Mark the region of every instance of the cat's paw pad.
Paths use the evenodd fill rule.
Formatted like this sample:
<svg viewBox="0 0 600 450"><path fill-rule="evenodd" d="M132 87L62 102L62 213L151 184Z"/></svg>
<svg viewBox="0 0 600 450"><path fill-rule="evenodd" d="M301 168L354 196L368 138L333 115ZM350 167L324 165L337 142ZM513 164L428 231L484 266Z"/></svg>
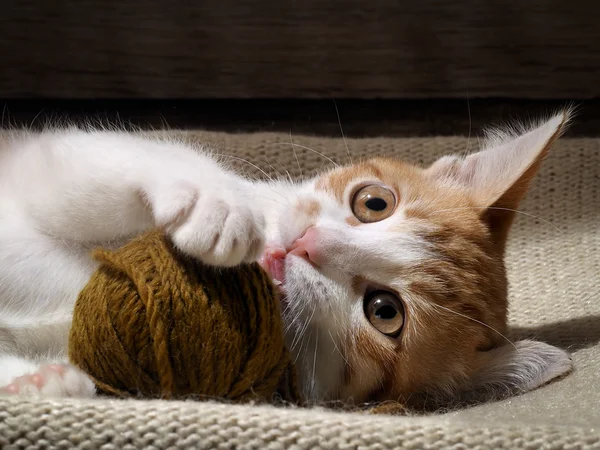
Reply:
<svg viewBox="0 0 600 450"><path fill-rule="evenodd" d="M217 266L234 266L244 262L252 262L257 260L264 245L264 239L265 219L261 213L253 209L249 203L244 198L244 194L227 186L223 186L219 189L209 189L200 190L198 197L193 208L188 214L186 219L172 231L171 235L176 246L185 252L198 258L206 264Z"/></svg>
<svg viewBox="0 0 600 450"><path fill-rule="evenodd" d="M0 388L0 395L9 396L18 395L44 397L93 397L95 393L95 388L93 383L90 378L78 369L69 364L47 364L39 367L37 372L17 377L9 384Z"/></svg>

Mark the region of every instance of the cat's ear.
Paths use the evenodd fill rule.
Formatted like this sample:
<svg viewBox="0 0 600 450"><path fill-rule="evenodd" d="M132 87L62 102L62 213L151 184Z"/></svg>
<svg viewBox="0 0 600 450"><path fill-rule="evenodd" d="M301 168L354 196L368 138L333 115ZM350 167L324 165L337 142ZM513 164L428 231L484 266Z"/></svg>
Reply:
<svg viewBox="0 0 600 450"><path fill-rule="evenodd" d="M525 340L514 343L516 345L507 345L478 353L479 367L472 379L472 390L486 397L502 397L532 390L572 371L572 362L570 356L563 350L545 343L529 340Z"/></svg>
<svg viewBox="0 0 600 450"><path fill-rule="evenodd" d="M563 133L572 114L571 110L565 110L544 123L527 131L516 133L512 130L505 131L497 130L488 132L483 150L465 157L449 156L441 158L425 171L428 176L458 184L468 190L476 208L480 208L497 242L503 244L514 216L510 209L516 209L526 192L542 161L554 141Z"/></svg>

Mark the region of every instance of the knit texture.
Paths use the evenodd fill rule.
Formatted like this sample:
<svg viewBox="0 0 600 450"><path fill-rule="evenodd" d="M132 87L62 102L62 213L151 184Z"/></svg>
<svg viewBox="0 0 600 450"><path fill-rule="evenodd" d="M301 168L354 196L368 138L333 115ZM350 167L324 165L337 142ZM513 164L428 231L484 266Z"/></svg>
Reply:
<svg viewBox="0 0 600 450"><path fill-rule="evenodd" d="M94 255L101 264L81 293L76 303L69 342L69 359L90 375L101 392L125 397L133 395L163 398L179 398L193 395L199 398L226 398L234 401L269 400L274 396L282 379L295 380L283 374L292 369L291 362L283 341L283 331L278 298L268 277L257 264L217 271L177 252L168 238L161 231L153 230L139 237L116 251L97 250ZM292 386L284 392L294 392L296 386Z"/></svg>
<svg viewBox="0 0 600 450"><path fill-rule="evenodd" d="M520 207L507 250L510 290L512 337L530 336L569 350L573 356L575 371L565 378L524 395L497 402L426 417L386 416L252 405L225 405L208 402L117 400L46 400L0 399L0 444L15 448L92 448L115 449L148 448L198 448L297 449L320 448L375 449L389 448L560 449L600 449L600 301L598 297L600 262L598 224L600 220L600 139L562 139L554 145L527 197ZM294 148L301 165L300 169L291 147L289 134L231 134L203 132L186 134L187 138L210 143L221 153L247 159L271 175L288 169L292 177L309 174L332 163L299 145ZM375 155L395 155L415 163L428 163L443 154L463 151L476 145L476 139L455 138L398 139L389 138L346 140L353 160ZM348 161L343 139L293 136L293 142L321 152L338 162ZM243 165L254 176L265 176L248 165Z"/></svg>

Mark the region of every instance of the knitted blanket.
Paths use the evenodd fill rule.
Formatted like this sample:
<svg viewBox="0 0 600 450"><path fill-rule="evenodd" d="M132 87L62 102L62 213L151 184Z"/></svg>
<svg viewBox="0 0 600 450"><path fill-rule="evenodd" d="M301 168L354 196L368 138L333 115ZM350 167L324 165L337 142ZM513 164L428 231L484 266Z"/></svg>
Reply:
<svg viewBox="0 0 600 450"><path fill-rule="evenodd" d="M567 349L573 354L575 371L568 377L521 396L455 411L425 416L397 417L290 408L230 405L211 403L123 400L74 400L0 399L0 446L11 448L91 448L113 449L146 448L166 449L191 448L333 448L362 449L400 448L467 448L488 449L547 448L600 449L600 235L597 224L600 220L600 139L563 139L554 146L529 194L521 206L506 253L510 283L510 314L513 336L530 336ZM247 159L270 175L290 173L291 177L306 176L331 163L305 146L315 150L340 163L348 160L343 139L300 136L293 137L298 160L294 155L288 134L235 134L194 132L181 134L187 138L207 141L220 153ZM374 155L397 155L409 161L426 164L441 154L472 149L477 145L476 139L456 138L371 138L346 140L353 160ZM236 163L254 175L262 175L257 169L236 159Z"/></svg>

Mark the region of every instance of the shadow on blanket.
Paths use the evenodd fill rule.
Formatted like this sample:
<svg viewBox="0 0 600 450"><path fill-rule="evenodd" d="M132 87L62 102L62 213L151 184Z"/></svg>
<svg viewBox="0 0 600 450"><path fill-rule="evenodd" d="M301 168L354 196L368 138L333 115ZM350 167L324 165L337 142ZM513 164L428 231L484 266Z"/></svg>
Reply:
<svg viewBox="0 0 600 450"><path fill-rule="evenodd" d="M586 348L592 347L600 341L600 316L596 315L592 315L567 320L536 327L515 327L511 329L511 337L521 339L531 338L545 342L571 352Z"/></svg>

